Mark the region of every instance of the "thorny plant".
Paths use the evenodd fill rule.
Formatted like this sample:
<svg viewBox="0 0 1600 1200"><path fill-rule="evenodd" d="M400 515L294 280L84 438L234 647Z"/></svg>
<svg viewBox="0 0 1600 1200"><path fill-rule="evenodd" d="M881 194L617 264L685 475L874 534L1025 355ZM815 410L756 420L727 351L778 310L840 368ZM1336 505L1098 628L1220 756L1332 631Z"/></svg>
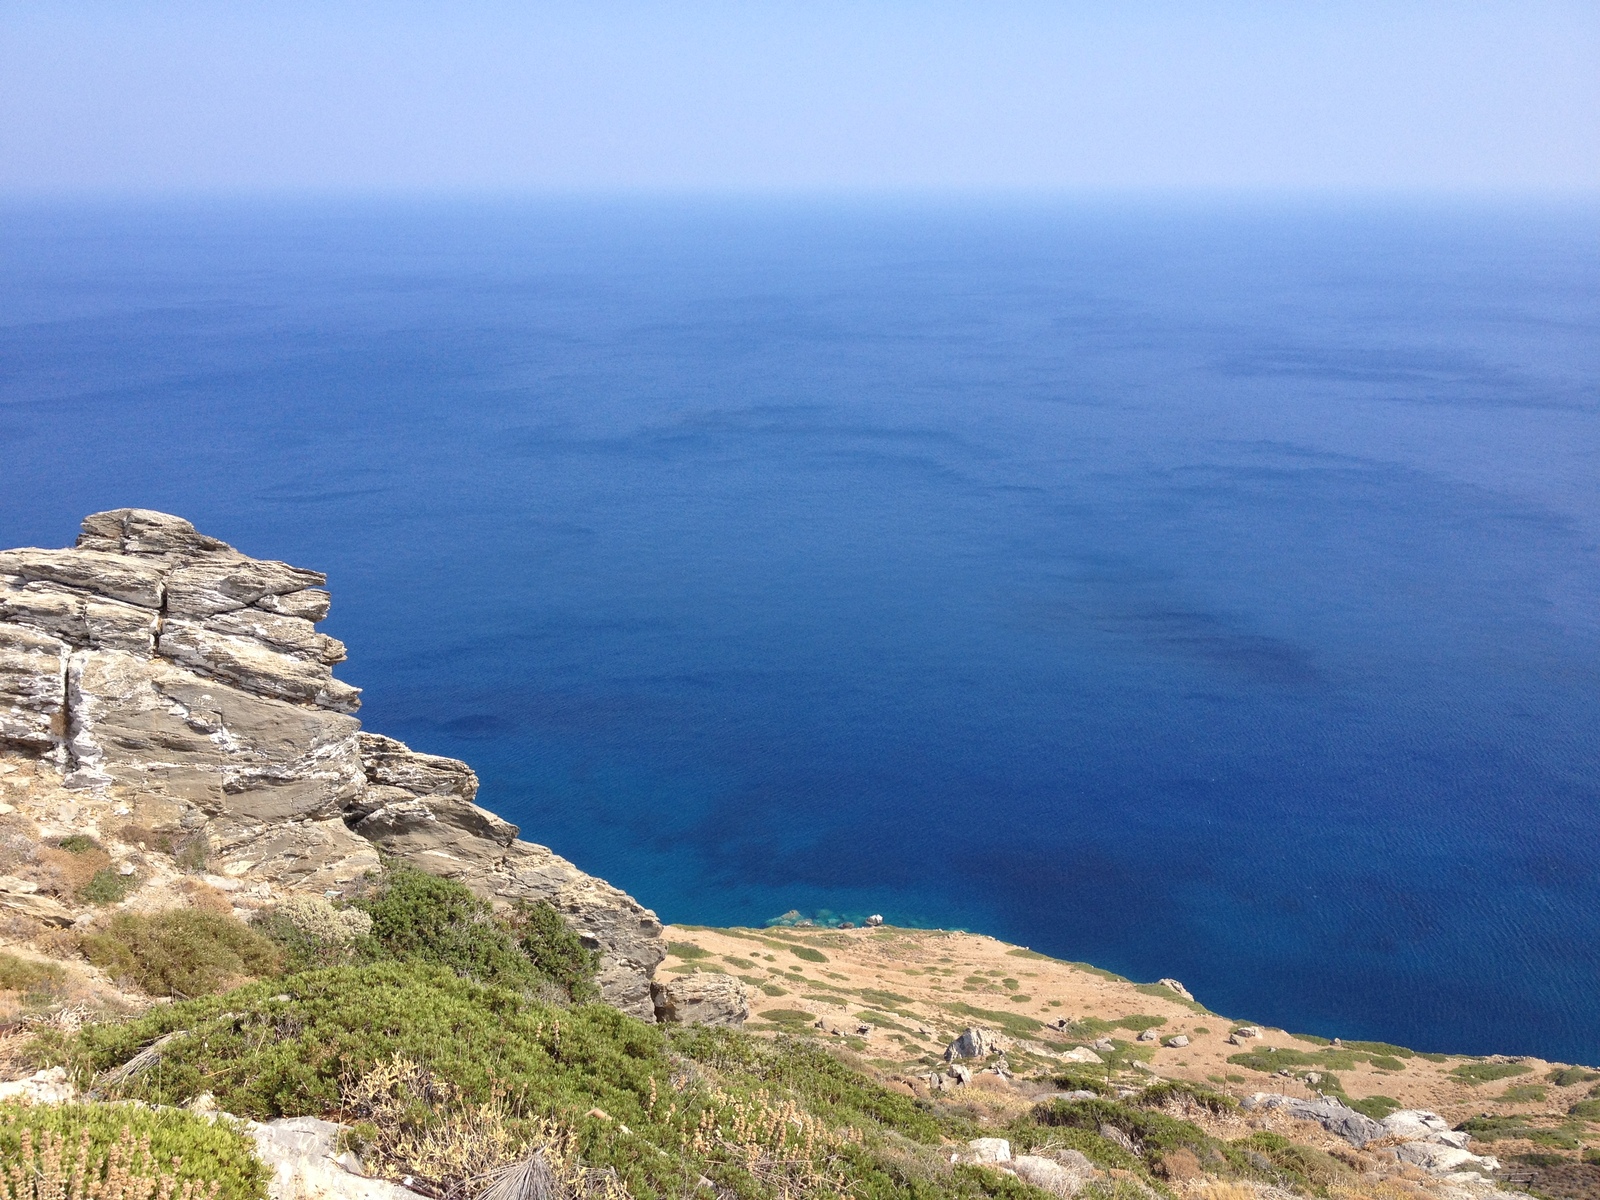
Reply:
<svg viewBox="0 0 1600 1200"><path fill-rule="evenodd" d="M71 1161L62 1134L46 1131L36 1146L31 1128L21 1130L19 1156L0 1177L0 1200L216 1200L220 1182L177 1181L178 1159L172 1160L169 1171L160 1170L151 1152L148 1133L136 1141L130 1129L125 1126L118 1141L99 1154L92 1152L89 1131L83 1130Z"/></svg>
<svg viewBox="0 0 1600 1200"><path fill-rule="evenodd" d="M464 1103L458 1089L413 1060L397 1054L340 1089L345 1114L356 1118L361 1151L367 1170L403 1180L414 1189L444 1198L475 1197L485 1200L629 1200L614 1172L588 1169L581 1164L571 1132L546 1119L518 1119L498 1092L484 1103Z"/></svg>

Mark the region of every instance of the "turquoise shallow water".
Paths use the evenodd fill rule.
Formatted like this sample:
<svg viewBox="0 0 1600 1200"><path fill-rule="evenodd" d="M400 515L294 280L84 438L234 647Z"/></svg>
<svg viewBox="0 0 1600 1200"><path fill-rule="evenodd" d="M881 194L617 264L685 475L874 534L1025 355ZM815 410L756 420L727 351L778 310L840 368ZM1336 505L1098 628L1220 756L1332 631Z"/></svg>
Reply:
<svg viewBox="0 0 1600 1200"><path fill-rule="evenodd" d="M475 764L489 805L677 921L758 922L793 907L969 927L1143 978L1176 975L1217 1010L1287 1026L1434 1048L1600 1058L1600 215L1591 208L578 202L536 204L12 207L0 222L0 543L65 545L84 512L132 503L175 511L248 551L328 570L336 599L328 629L347 641L369 726Z"/></svg>

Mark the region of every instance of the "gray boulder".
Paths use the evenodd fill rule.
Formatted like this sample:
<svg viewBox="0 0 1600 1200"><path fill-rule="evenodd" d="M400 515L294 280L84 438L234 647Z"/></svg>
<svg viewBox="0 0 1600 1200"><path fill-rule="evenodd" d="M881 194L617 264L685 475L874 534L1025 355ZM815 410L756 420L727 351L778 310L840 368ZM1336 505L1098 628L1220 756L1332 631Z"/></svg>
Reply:
<svg viewBox="0 0 1600 1200"><path fill-rule="evenodd" d="M981 1058L1006 1051L1010 1044L995 1031L978 1027L970 1027L964 1031L946 1047L944 1054L945 1061L968 1058Z"/></svg>
<svg viewBox="0 0 1600 1200"><path fill-rule="evenodd" d="M737 1027L743 1024L750 1014L749 992L744 982L726 974L698 972L691 974L671 976L651 985L656 1020L666 1023Z"/></svg>

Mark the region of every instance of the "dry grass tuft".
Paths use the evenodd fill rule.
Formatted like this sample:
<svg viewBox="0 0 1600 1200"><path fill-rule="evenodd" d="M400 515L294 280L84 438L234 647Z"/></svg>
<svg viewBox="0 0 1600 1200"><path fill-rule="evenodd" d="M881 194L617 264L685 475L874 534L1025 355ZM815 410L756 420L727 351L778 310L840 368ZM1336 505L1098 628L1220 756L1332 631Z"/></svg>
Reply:
<svg viewBox="0 0 1600 1200"><path fill-rule="evenodd" d="M136 1141L130 1129L124 1128L118 1141L101 1154L92 1153L88 1129L83 1131L72 1158L61 1134L45 1131L35 1146L32 1129L23 1128L20 1137L20 1153L0 1179L0 1200L216 1200L220 1183L179 1182L175 1175L158 1167L151 1152L149 1134ZM174 1171L179 1164L175 1159L171 1165Z"/></svg>

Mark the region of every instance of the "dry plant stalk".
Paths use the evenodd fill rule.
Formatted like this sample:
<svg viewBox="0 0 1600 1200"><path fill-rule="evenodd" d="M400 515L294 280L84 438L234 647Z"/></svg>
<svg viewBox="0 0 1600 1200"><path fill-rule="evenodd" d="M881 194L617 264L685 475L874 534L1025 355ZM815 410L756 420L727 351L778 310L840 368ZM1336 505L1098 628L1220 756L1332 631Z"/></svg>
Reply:
<svg viewBox="0 0 1600 1200"><path fill-rule="evenodd" d="M848 1190L848 1174L839 1156L848 1148L862 1144L860 1131L849 1128L834 1130L789 1100L775 1101L763 1090L749 1097L737 1097L715 1088L695 1130L686 1140L689 1148L709 1159L735 1165L785 1195L792 1192L835 1194Z"/></svg>
<svg viewBox="0 0 1600 1200"><path fill-rule="evenodd" d="M82 1132L70 1163L63 1135L45 1130L36 1147L31 1128L21 1130L19 1156L0 1177L0 1200L216 1200L221 1182L178 1181L175 1173L180 1164L175 1158L166 1172L159 1169L153 1158L148 1133L136 1141L130 1128L124 1127L118 1140L102 1154L92 1153L88 1129Z"/></svg>
<svg viewBox="0 0 1600 1200"><path fill-rule="evenodd" d="M372 1123L378 1132L362 1149L367 1170L393 1178L409 1177L410 1186L444 1197L488 1197L492 1200L629 1200L614 1172L584 1168L571 1133L550 1120L518 1121L499 1094L477 1104L463 1102L458 1090L415 1061L398 1054L341 1088L344 1115Z"/></svg>

